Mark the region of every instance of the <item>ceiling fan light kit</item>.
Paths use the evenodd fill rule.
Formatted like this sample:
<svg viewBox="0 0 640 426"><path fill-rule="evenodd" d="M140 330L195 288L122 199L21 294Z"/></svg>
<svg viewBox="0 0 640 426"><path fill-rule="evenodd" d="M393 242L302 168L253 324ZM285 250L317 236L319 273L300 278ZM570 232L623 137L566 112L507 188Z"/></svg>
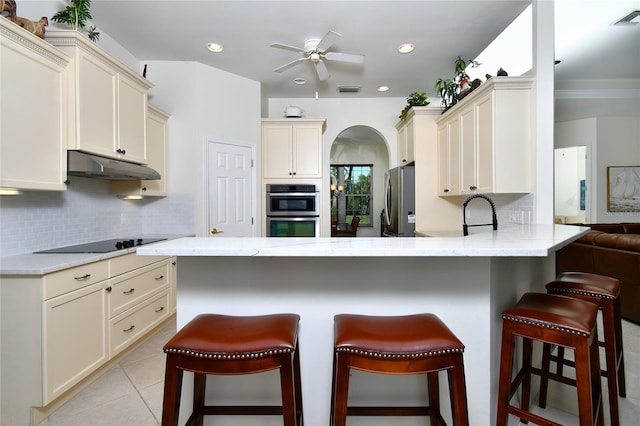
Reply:
<svg viewBox="0 0 640 426"><path fill-rule="evenodd" d="M328 31L322 39L307 39L303 48L277 43L269 44L272 47L298 52L303 54L304 56L283 65L275 69L274 72L282 72L306 61L311 61L314 65L319 80L324 81L331 77L324 60L357 64L361 64L365 61L363 55L334 52L326 52L332 45L342 37L339 33L332 31Z"/></svg>

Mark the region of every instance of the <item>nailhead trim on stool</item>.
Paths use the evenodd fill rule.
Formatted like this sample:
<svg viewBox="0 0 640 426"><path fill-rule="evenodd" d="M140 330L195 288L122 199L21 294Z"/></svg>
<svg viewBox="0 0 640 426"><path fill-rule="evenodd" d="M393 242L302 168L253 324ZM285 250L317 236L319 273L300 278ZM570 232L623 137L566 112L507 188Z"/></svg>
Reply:
<svg viewBox="0 0 640 426"><path fill-rule="evenodd" d="M563 272L555 280L546 285L548 294L556 294L569 296L588 301L598 305L602 314L603 330L599 335L603 337L603 341L598 342L600 346L605 348L606 370L601 370L601 375L607 378L611 424L616 425L620 424L618 395L626 397L626 386L622 337L622 324L620 304L620 283L618 279L595 274L580 272ZM544 344L542 369L549 372L551 360L556 361L556 374L562 377L564 364L573 367L575 363L564 358L564 347L557 347L557 355L551 355L551 345ZM539 406L545 408L546 402L548 381L542 378L540 386Z"/></svg>
<svg viewBox="0 0 640 426"><path fill-rule="evenodd" d="M231 316L212 314L202 314L193 319L165 344L164 351L167 355L166 364L162 426L178 425L179 410L183 371L194 372L194 388L193 411L186 424L202 425L204 415L282 415L286 426L302 426L303 422L298 335L299 316L295 314L279 314L256 316ZM282 406L204 406L206 374L233 375L257 373L276 369L280 371Z"/></svg>
<svg viewBox="0 0 640 426"><path fill-rule="evenodd" d="M576 381L580 426L603 425L602 401L596 321L599 307L591 302L565 296L541 293L525 293L514 307L506 310L502 314L503 321L497 415L496 426L506 426L509 414L519 417L521 421L528 421L537 424L558 425L529 411L531 374L566 383L554 374L532 366L532 342L536 340L547 344L560 345L574 350L576 362ZM522 366L515 376L512 374L515 340L518 336L522 338L523 345L522 356ZM519 408L511 404L512 397L522 385L522 391Z"/></svg>
<svg viewBox="0 0 640 426"><path fill-rule="evenodd" d="M445 424L440 411L438 371L447 369L451 392L451 403L455 424L459 426L469 425L463 358L464 346L440 319L432 314L420 314L401 316L372 316L343 314L334 316L334 330L335 336L332 394L331 422L332 426L345 426L347 416L429 416L431 424ZM369 407L358 407L348 406L349 373L351 368L367 372L386 374L427 374L429 394L429 405L413 407Z"/></svg>

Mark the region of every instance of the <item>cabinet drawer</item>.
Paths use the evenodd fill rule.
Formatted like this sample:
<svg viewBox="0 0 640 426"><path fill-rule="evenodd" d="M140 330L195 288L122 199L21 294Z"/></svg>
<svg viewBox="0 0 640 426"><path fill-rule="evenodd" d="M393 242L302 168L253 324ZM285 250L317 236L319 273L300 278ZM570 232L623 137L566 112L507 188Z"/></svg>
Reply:
<svg viewBox="0 0 640 426"><path fill-rule="evenodd" d="M122 275L118 277L111 279L109 283L111 290L109 294L109 305L110 319L131 308L161 288L168 287L170 278L169 259L159 264L150 265Z"/></svg>
<svg viewBox="0 0 640 426"><path fill-rule="evenodd" d="M107 261L100 261L48 274L43 277L43 299L47 300L52 298L107 279L109 266Z"/></svg>
<svg viewBox="0 0 640 426"><path fill-rule="evenodd" d="M167 289L129 312L115 318L110 321L110 356L112 357L127 347L153 327L165 319L170 315L169 303L169 290Z"/></svg>
<svg viewBox="0 0 640 426"><path fill-rule="evenodd" d="M110 276L114 277L133 270L155 263L168 258L163 256L139 256L135 253L131 253L126 255L110 259Z"/></svg>

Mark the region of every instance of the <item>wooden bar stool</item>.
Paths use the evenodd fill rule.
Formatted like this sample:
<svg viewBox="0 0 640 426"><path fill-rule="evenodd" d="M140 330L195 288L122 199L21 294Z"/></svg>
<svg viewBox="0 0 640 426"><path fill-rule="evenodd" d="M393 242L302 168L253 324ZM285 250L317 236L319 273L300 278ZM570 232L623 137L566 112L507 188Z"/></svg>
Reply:
<svg viewBox="0 0 640 426"><path fill-rule="evenodd" d="M335 339L332 394L331 422L332 426L345 426L347 416L430 416L431 424L445 424L440 412L438 371L447 370L449 379L452 411L455 425L460 426L469 425L463 358L464 346L439 318L432 314L419 314L404 316L371 316L343 314L334 316L334 327ZM348 407L349 373L351 368L368 372L386 374L427 374L429 394L429 405L414 407Z"/></svg>
<svg viewBox="0 0 640 426"><path fill-rule="evenodd" d="M196 317L179 331L163 348L167 356L162 421L163 426L178 425L180 398L184 370L194 372L194 388L193 411L186 424L203 425L203 415L283 415L285 426L299 426L303 424L299 352L297 340L299 316L294 314L280 314L257 316L230 316L211 314L203 314ZM206 374L237 375L263 372L280 369L282 406L204 406Z"/></svg>
<svg viewBox="0 0 640 426"><path fill-rule="evenodd" d="M603 340L598 344L605 349L606 370L601 371L602 376L607 378L611 424L616 425L620 424L618 395L626 397L626 388L622 336L622 325L619 294L620 290L620 283L618 279L589 273L577 272L564 272L559 275L556 281L551 282L546 285L547 293L563 295L588 301L597 304L602 314L603 330L602 334ZM542 370L549 371L551 360L556 361L556 374L563 375L563 365L574 367L574 363L564 358L564 347L558 347L557 356L551 355L551 345L544 344ZM539 405L544 408L546 403L548 380L542 378L540 388Z"/></svg>
<svg viewBox="0 0 640 426"><path fill-rule="evenodd" d="M532 366L532 340L573 349L575 353L576 378L573 384L577 387L579 420L581 426L603 425L602 401L597 332L596 323L598 308L596 304L582 300L564 296L541 293L525 293L515 307L502 312L503 324L496 426L503 426L507 424L509 414L519 417L521 421L529 421L541 425L558 425L549 420L529 412L531 373L565 383L570 383L564 378ZM523 339L522 367L513 378L512 371L515 337L520 335ZM522 384L520 408L510 404L512 397Z"/></svg>

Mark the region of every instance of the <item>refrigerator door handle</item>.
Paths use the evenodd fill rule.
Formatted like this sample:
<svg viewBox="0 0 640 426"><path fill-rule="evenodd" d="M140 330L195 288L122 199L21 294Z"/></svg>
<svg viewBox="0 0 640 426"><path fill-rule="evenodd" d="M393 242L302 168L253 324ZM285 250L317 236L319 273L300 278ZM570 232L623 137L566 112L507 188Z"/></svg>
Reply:
<svg viewBox="0 0 640 426"><path fill-rule="evenodd" d="M384 211L386 223L386 225L390 225L391 223L390 218L391 220L390 213L390 201L391 179L390 175L386 175L385 178L386 178L385 185L385 206Z"/></svg>

